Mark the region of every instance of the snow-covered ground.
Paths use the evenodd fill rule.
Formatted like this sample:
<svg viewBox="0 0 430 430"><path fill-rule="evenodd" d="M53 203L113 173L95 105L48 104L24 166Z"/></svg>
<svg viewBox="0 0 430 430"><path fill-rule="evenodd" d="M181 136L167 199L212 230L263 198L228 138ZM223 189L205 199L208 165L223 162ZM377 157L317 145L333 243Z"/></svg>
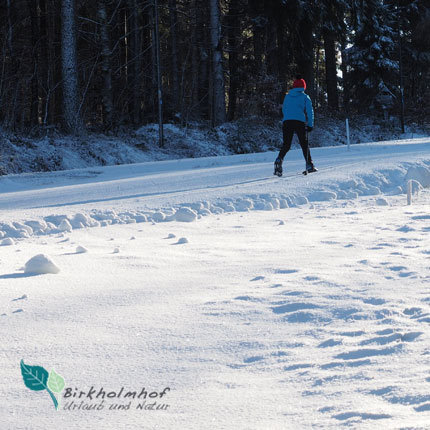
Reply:
<svg viewBox="0 0 430 430"><path fill-rule="evenodd" d="M4 429L203 429L340 429L427 429L430 418L430 306L430 138L343 147L313 149L312 155L320 172L305 177L300 174L304 163L300 150L289 153L285 162L283 179L272 176L274 152L200 159L189 159L36 174L11 175L0 178L0 249L1 398L0 421ZM21 359L28 365L53 369L67 381L57 413L47 392L29 390L24 384L20 369ZM411 179L413 187L412 205L407 205L406 184ZM123 394L136 391L135 398ZM109 409L119 404L126 409Z"/></svg>

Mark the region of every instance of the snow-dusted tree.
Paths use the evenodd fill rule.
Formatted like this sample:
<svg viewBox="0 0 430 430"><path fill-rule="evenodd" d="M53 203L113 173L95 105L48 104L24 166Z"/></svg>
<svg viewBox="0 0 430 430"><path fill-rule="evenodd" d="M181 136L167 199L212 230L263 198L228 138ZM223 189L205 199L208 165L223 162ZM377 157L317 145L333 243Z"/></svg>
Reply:
<svg viewBox="0 0 430 430"><path fill-rule="evenodd" d="M429 34L430 22L430 4L423 2L413 2L404 0L399 2L398 17L398 23L400 31L402 48L404 85L406 110L412 117L414 121L427 122L430 114L430 107L428 101L430 98L430 38Z"/></svg>
<svg viewBox="0 0 430 430"><path fill-rule="evenodd" d="M395 14L393 8L382 0L360 0L359 5L356 9L356 28L352 42L352 46L348 51L348 65L350 69L351 95L353 101L358 108L376 107L378 96L387 93L394 95L398 84L399 65L398 60L398 46Z"/></svg>
<svg viewBox="0 0 430 430"><path fill-rule="evenodd" d="M212 57L212 85L213 89L212 94L212 124L215 126L222 124L226 121L225 85L224 80L222 43L221 36L221 21L219 0L210 0L210 28Z"/></svg>
<svg viewBox="0 0 430 430"><path fill-rule="evenodd" d="M64 125L67 131L72 133L76 133L80 131L82 127L82 123L80 117L78 82L77 57L76 40L76 23L75 0L62 0L62 36L61 40L62 54L62 68L63 90L63 105Z"/></svg>

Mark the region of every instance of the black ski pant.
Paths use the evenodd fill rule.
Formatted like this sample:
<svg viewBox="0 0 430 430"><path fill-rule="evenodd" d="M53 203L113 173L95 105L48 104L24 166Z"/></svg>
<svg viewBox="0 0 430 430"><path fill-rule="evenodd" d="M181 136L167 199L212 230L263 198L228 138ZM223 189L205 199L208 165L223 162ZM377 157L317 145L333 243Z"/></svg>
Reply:
<svg viewBox="0 0 430 430"><path fill-rule="evenodd" d="M285 120L283 123L283 146L279 153L278 157L283 160L287 152L290 150L293 136L295 132L298 137L300 145L301 146L306 163L307 168L313 165L309 147L309 143L307 137L307 133L305 127L305 123L301 121L297 120Z"/></svg>

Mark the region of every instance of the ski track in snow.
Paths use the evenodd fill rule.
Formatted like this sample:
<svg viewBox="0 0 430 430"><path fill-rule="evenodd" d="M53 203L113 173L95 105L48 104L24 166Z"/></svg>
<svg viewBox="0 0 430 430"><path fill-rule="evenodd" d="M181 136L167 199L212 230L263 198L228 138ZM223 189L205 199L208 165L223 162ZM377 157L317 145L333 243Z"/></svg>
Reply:
<svg viewBox="0 0 430 430"><path fill-rule="evenodd" d="M98 415L87 411L68 416L68 428L88 428L227 429L307 428L426 429L430 418L429 364L430 284L429 206L430 160L422 147L413 142L405 145L370 145L362 160L353 162L346 156L349 172L337 172L322 155L332 150L321 151L321 171L312 177L271 178L271 165L266 154L246 157L249 162L264 161L251 168L251 176L269 172L268 179L239 179L249 164L222 165L223 161L214 159L214 176L233 171L229 184L215 188L200 178L199 191L192 202L172 201L162 189L154 192L153 207L138 208L142 201L118 202L116 186L100 182L86 184L107 206L101 209L76 202L66 203L76 190L64 188L65 202L50 208L51 190L40 186L50 175L0 179L0 187L9 181L9 192L0 196L0 215L9 219L0 224L0 321L5 334L0 355L6 360L0 390L8 401L0 405L0 418L6 429L58 428L67 412L49 414L43 395L30 393L17 378L19 358L58 367L78 386L99 385L118 387L143 378L145 385L174 385L170 413L147 415L135 412ZM25 261L47 249L62 271L56 274L24 273ZM207 170L211 160L184 161L185 175L201 177L197 165ZM408 179L419 182L411 206L406 206L405 186ZM101 180L103 168L95 174L69 175L74 180ZM372 160L388 152L385 168L377 167ZM59 183L59 196L64 175L56 172L52 178ZM264 183L261 193L248 191ZM182 186L180 172L175 172L177 185ZM16 190L31 183L32 191ZM149 163L150 170L157 173L157 163ZM14 209L20 195L28 197ZM388 205L376 202L382 195ZM172 165L160 162L161 170ZM106 179L115 184L112 173Z"/></svg>

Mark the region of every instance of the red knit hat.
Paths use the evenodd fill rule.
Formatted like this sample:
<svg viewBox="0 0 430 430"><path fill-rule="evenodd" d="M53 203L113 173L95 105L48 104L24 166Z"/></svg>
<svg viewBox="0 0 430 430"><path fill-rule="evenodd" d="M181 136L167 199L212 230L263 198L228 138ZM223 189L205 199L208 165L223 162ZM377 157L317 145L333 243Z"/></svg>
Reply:
<svg viewBox="0 0 430 430"><path fill-rule="evenodd" d="M296 79L293 84L293 88L302 88L306 89L306 83L304 79Z"/></svg>

